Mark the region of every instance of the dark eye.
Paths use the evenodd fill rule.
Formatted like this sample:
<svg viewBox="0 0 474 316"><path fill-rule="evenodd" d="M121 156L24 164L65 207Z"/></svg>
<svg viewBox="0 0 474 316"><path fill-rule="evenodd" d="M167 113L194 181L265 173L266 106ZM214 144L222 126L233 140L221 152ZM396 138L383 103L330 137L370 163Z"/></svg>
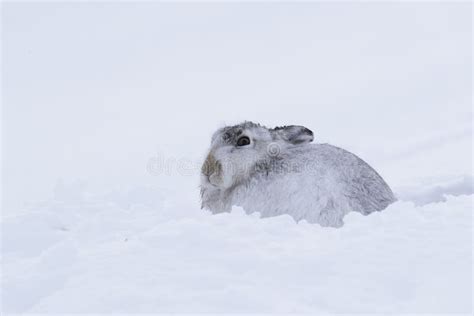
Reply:
<svg viewBox="0 0 474 316"><path fill-rule="evenodd" d="M237 146L245 146L250 144L250 140L249 137L245 136L241 137L237 140Z"/></svg>

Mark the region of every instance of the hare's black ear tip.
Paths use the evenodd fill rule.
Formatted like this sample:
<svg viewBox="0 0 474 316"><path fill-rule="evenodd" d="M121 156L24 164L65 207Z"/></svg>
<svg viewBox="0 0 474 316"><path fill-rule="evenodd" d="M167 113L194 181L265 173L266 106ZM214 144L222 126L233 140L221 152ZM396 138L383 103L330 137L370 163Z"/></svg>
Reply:
<svg viewBox="0 0 474 316"><path fill-rule="evenodd" d="M303 132L302 130L302 133L295 137L289 140L295 144L299 144L312 142L314 140L314 136L312 131L306 128L305 127Z"/></svg>
<svg viewBox="0 0 474 316"><path fill-rule="evenodd" d="M309 129L305 127L303 127L303 132L312 137L314 137L314 133Z"/></svg>
<svg viewBox="0 0 474 316"><path fill-rule="evenodd" d="M313 132L309 129L303 126L297 125L288 125L284 126L276 127L272 130L276 131L282 135L284 139L293 144L301 144L305 143L312 142L314 138Z"/></svg>

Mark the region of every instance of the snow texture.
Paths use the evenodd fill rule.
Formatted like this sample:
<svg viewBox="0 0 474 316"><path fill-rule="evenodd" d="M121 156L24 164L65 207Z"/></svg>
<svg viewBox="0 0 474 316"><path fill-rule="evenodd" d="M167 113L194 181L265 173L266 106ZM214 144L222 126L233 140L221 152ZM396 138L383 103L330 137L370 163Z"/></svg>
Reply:
<svg viewBox="0 0 474 316"><path fill-rule="evenodd" d="M471 259L472 195L444 196L445 202L433 202L417 207L411 202L397 202L383 211L366 216L353 212L346 216L343 229L326 228L303 221L297 224L289 215L260 219L258 215L246 215L242 209L234 208L232 212L215 215L200 210L192 197L169 197L163 200L153 200L163 192L147 188L136 188L133 192L84 198L80 185L73 183L60 185L55 199L30 208L22 214L3 218L2 278L3 310L9 312L47 313L166 312L336 312L340 313L381 312L413 313L420 312L469 312L471 308ZM120 196L140 196L142 202L125 205L120 202Z"/></svg>

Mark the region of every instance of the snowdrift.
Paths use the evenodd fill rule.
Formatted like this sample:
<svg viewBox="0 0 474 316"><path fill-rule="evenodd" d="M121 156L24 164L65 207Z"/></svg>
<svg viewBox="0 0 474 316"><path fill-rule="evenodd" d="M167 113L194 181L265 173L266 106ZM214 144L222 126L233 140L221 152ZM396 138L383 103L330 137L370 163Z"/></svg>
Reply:
<svg viewBox="0 0 474 316"><path fill-rule="evenodd" d="M441 202L430 202L429 196L439 200L430 187L420 190L417 201L425 201L422 207L410 201L399 201L384 211L366 216L354 212L345 217L345 225L341 229L327 228L304 222L296 223L287 215L272 218L260 219L258 214L246 215L243 210L236 208L229 214L212 215L199 209L194 191L187 197L171 197L159 190L141 188L99 196L85 195L59 185L55 199L25 209L21 214L4 217L2 223L2 307L4 312L51 313L83 313L232 312L324 312L337 313L380 312L414 313L425 312L470 312L472 299L472 258L472 193L457 196L443 195ZM425 191L425 199L420 199Z"/></svg>

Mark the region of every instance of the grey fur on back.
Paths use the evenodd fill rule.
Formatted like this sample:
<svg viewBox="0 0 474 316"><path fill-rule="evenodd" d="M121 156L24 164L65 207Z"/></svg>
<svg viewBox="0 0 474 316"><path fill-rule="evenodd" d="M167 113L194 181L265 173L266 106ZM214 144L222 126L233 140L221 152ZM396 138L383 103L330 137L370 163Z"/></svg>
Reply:
<svg viewBox="0 0 474 316"><path fill-rule="evenodd" d="M247 213L260 212L262 217L267 217L288 214L297 221L302 220L327 226L341 226L345 215L352 210L366 215L383 209L396 200L390 188L376 171L361 159L346 150L327 144L311 144L313 133L304 127L293 126L269 129L254 123L248 123L220 130L213 136L213 143L206 162L211 161L218 164L210 172L203 167L202 185L201 190L203 207L209 209L214 213L229 211L232 205L241 206ZM247 146L236 147L235 143L241 135L251 137L252 143ZM226 159L234 164L234 169L226 170L225 163ZM215 139L223 134L223 142ZM277 149L272 152L272 146Z"/></svg>

